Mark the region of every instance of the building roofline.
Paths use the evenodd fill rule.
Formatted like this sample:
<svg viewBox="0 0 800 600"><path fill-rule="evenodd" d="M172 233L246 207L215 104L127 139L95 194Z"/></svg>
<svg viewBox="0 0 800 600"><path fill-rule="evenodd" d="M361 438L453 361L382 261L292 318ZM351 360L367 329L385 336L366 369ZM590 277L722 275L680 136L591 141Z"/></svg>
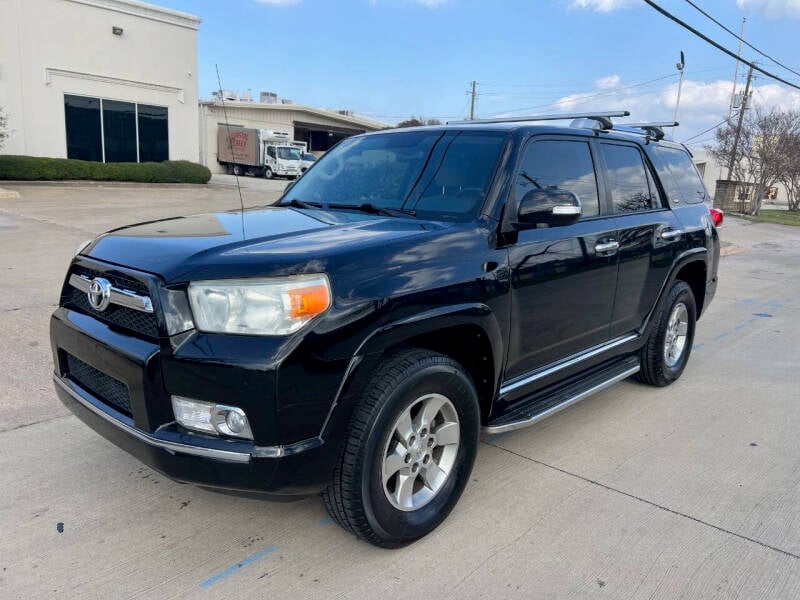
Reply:
<svg viewBox="0 0 800 600"><path fill-rule="evenodd" d="M270 104L266 103L225 100L224 106L231 108L241 108L255 110L275 110L284 111L291 110L303 112L322 117L337 120L352 125L358 125L373 130L378 130L393 127L391 125L356 115L348 116L332 110L323 109L299 104ZM222 101L217 100L201 100L199 105L204 106L223 107Z"/></svg>
<svg viewBox="0 0 800 600"><path fill-rule="evenodd" d="M191 14L150 4L136 0L67 0L67 1L143 18L191 29L198 30L201 22L200 18Z"/></svg>

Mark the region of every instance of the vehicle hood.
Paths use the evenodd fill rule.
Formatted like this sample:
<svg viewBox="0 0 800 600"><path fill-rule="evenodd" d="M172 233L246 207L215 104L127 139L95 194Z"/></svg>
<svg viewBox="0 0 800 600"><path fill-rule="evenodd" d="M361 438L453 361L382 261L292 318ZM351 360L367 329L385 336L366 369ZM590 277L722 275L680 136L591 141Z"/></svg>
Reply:
<svg viewBox="0 0 800 600"><path fill-rule="evenodd" d="M349 211L304 210L287 207L270 207L252 210L203 214L142 223L114 230L100 236L82 251L84 255L107 262L160 275L168 283L202 279L289 275L305 272L323 272L330 257L382 247L415 236L429 235L433 231L446 229L447 225L408 218L391 218Z"/></svg>

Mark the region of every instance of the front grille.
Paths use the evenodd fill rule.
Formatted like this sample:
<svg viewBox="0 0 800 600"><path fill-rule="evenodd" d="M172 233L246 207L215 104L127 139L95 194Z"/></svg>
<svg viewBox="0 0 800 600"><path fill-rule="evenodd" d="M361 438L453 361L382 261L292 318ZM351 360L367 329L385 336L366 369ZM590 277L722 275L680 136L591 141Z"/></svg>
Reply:
<svg viewBox="0 0 800 600"><path fill-rule="evenodd" d="M89 315L112 326L150 338L158 338L158 327L155 313L148 313L113 304L109 305L104 311L98 311L91 307L86 294L67 283L64 296L64 305ZM81 266L75 266L71 273L82 275L91 279L97 276L103 276L115 287L128 290L141 295L150 296L150 291L145 283L122 275L96 272Z"/></svg>
<svg viewBox="0 0 800 600"><path fill-rule="evenodd" d="M73 381L102 401L128 416L132 418L129 390L125 384L85 363L72 355L66 354L68 377Z"/></svg>

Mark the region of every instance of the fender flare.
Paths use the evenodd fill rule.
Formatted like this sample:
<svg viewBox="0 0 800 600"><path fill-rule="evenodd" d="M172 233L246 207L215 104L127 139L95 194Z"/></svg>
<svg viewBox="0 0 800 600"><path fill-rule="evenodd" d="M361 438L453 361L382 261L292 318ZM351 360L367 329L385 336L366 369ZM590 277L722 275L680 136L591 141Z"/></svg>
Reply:
<svg viewBox="0 0 800 600"><path fill-rule="evenodd" d="M492 356L495 375L494 390L495 395L499 387L505 351L501 328L491 308L481 303L466 303L442 307L422 312L385 324L371 332L361 343L355 352L348 365L320 432L320 439L342 439L344 435L339 435L349 420L353 407L345 392L356 379L359 373L370 372L382 353L387 349L401 344L405 341L420 335L463 325L470 325L479 327L487 337L492 350Z"/></svg>
<svg viewBox="0 0 800 600"><path fill-rule="evenodd" d="M670 271L662 286L653 308L642 325L639 333L642 339L646 339L656 315L660 314L663 302L677 278L679 271L687 265L692 263L699 262L703 264L708 270L708 250L704 247L690 249L683 252L676 258Z"/></svg>

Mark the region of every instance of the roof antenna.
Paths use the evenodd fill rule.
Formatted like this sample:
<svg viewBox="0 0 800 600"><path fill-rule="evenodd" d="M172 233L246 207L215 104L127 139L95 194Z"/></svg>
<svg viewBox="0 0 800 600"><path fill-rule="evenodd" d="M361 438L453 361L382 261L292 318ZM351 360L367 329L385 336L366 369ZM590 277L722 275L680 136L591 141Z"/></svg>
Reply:
<svg viewBox="0 0 800 600"><path fill-rule="evenodd" d="M222 89L221 80L218 66L216 63L215 66L217 76L220 100L221 100L229 148L231 153L231 157L234 158L234 154L232 141L225 103L224 93ZM243 238L246 238L245 232L244 205L238 174L234 173L241 209L241 225Z"/></svg>

